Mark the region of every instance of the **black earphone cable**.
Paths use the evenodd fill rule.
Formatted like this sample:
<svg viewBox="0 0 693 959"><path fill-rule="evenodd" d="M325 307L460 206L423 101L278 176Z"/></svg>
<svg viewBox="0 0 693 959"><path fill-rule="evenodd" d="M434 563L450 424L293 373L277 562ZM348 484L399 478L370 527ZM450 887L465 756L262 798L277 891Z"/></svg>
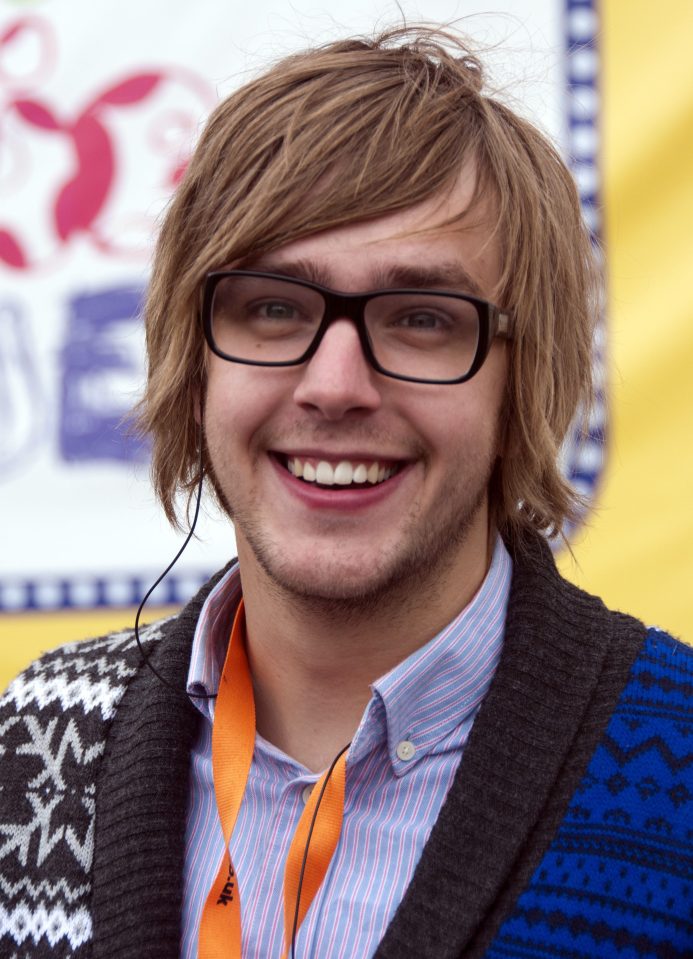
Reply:
<svg viewBox="0 0 693 959"><path fill-rule="evenodd" d="M351 743L347 743L334 758L329 768L328 772L322 785L311 821L304 851L299 878L291 938L291 959L295 959L295 948L299 914L300 901L302 888L310 844L312 837L320 806L328 783L336 765L341 756L349 749Z"/></svg>
<svg viewBox="0 0 693 959"><path fill-rule="evenodd" d="M143 662L163 685L189 698L216 699L218 694L194 693L180 689L165 679L153 665L143 647L139 632L139 620L148 598L176 564L193 537L200 511L204 477L202 438L200 438L200 466L195 509L193 520L185 540L173 559L146 592L136 612L134 627L135 638ZM328 783L339 759L348 749L352 743L348 743L334 758L329 768L321 789L311 821L301 864L291 938L291 959L295 959L295 951L301 894L305 873L310 845L321 803Z"/></svg>
<svg viewBox="0 0 693 959"><path fill-rule="evenodd" d="M135 618L134 630L136 642L141 656L144 663L163 685L189 698L202 699L216 699L217 693L192 693L184 689L180 689L167 681L153 665L144 650L139 633L139 620L148 598L167 575L178 561L192 538L194 534L200 511L204 477L204 468L202 435L200 435L199 444L200 451L199 474L199 480L196 497L196 506L191 526L184 542L172 561L149 588L143 598L138 608Z"/></svg>

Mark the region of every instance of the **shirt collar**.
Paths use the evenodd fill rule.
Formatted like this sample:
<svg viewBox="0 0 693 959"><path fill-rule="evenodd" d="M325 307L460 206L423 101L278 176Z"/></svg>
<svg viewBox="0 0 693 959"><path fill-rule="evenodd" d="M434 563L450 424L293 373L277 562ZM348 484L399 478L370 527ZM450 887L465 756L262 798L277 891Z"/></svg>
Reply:
<svg viewBox="0 0 693 959"><path fill-rule="evenodd" d="M372 685L373 696L352 743L350 757L352 761L369 750L386 728L389 756L397 776L409 771L418 759L435 751L451 747L446 738L466 721L470 723L489 689L500 659L513 564L501 537L497 536L491 563L483 583L468 605L434 637ZM398 749L404 743L411 743L415 749L414 758L400 756Z"/></svg>
<svg viewBox="0 0 693 959"><path fill-rule="evenodd" d="M215 699L206 697L215 697L218 688L231 629L238 604L242 595L239 567L237 560L208 595L203 605L194 634L186 690L196 708L209 720L213 720Z"/></svg>
<svg viewBox="0 0 693 959"><path fill-rule="evenodd" d="M412 768L415 762L400 759L396 749L404 740L415 744L417 758L432 752L452 730L473 716L487 692L500 658L513 563L501 538L497 536L490 568L480 588L467 606L440 632L372 685L372 696L353 741L349 756L352 762L366 752L386 733L389 755L396 773L401 774ZM237 561L208 595L201 612L194 635L186 689L198 711L212 722L214 713L214 699L199 698L214 695L217 691L232 622L242 593Z"/></svg>

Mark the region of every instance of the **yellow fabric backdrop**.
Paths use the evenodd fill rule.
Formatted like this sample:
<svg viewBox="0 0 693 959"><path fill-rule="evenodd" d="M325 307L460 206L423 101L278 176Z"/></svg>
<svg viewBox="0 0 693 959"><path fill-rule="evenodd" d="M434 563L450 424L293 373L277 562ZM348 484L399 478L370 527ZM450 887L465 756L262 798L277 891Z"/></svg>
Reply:
<svg viewBox="0 0 693 959"><path fill-rule="evenodd" d="M113 631L133 627L136 609L111 609L87 611L27 614L0 614L0 692L11 679L39 654L53 647L85 638L98 636ZM149 622L170 615L176 610L172 607L148 608L142 622Z"/></svg>
<svg viewBox="0 0 693 959"><path fill-rule="evenodd" d="M602 596L607 604L637 615L693 643L693 244L693 57L689 46L693 30L693 4L688 0L669 0L654 4L646 0L606 0L601 4L602 160L606 222L605 236L608 271L608 319L610 402L610 437L607 467L597 504L599 510L574 547L578 567L566 556L562 569L580 585Z"/></svg>
<svg viewBox="0 0 693 959"><path fill-rule="evenodd" d="M604 0L601 9L603 163L609 296L610 441L607 468L598 499L598 512L574 544L577 567L568 556L561 559L563 571L582 586L603 596L607 603L665 627L693 642L693 429L693 58L689 49L693 28L693 4L688 0L668 0L654 5L647 0ZM106 612L0 616L0 688L40 651L58 644L132 624L135 611L117 610Z"/></svg>

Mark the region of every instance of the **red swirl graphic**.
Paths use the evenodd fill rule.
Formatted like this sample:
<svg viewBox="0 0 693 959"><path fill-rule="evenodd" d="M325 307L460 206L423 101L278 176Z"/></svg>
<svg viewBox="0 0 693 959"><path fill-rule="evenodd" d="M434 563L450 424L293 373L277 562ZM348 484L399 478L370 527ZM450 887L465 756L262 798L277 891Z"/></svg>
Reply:
<svg viewBox="0 0 693 959"><path fill-rule="evenodd" d="M182 88L199 108L197 115L188 107L190 115L187 126L192 129L214 100L212 88L198 77L181 68L147 69L119 78L71 116L50 104L35 88L42 84L54 58L52 52L54 44L50 24L35 17L18 19L0 35L0 91L15 93L6 99L5 113L27 129L62 138L71 159L69 176L55 185L50 217L57 247L66 245L78 233L88 233L101 253L118 253L104 228L103 218L118 174L117 138L122 135L122 124L115 122L120 112L152 101L151 108L156 118L158 92ZM30 255L31 240L18 225L0 222L0 263L12 269L28 269L40 265L42 257ZM41 59L29 73L20 77L3 67L3 49L30 35L37 41ZM174 187L184 172L188 159L166 154L159 146L158 151L168 169L161 182L168 188ZM21 173L47 181L52 169L34 164L34 168ZM0 124L0 149L3 145L3 130ZM142 144L152 150L153 143Z"/></svg>

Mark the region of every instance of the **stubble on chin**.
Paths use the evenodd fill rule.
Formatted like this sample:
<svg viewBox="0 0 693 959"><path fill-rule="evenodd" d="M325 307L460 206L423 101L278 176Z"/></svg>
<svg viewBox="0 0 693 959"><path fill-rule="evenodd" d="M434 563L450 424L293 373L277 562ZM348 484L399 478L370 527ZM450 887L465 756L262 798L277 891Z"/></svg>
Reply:
<svg viewBox="0 0 693 959"><path fill-rule="evenodd" d="M388 612L398 618L406 616L409 608L420 604L422 593L432 604L436 599L441 583L456 561L458 555L485 504L487 485L482 485L463 510L454 513L441 510L436 520L417 529L421 521L421 506L414 507L395 544L385 549L379 557L364 557L364 561L347 568L339 559L337 546L334 551L334 562L324 559L311 565L310 569L296 563L290 547L282 547L268 535L259 520L257 508L248 503L241 511L227 504L227 510L261 571L270 590L292 605L325 617L338 616L344 621L359 621Z"/></svg>
<svg viewBox="0 0 693 959"><path fill-rule="evenodd" d="M420 604L422 594L432 603L438 594L440 583L454 565L485 503L498 449L497 441L490 444L486 457L460 461L447 484L439 491L436 508L423 518L421 502L409 502L409 514L392 545L384 548L379 556L368 555L348 569L340 560L338 541L329 558L297 564L290 545L282 545L270 535L263 520L263 506L258 495L252 493L240 499L232 492L243 487L234 480L234 471L229 463L221 463L221 473L226 479L224 486L219 482L208 455L207 475L219 504L234 525L249 554L262 572L267 588L291 604L327 616L334 615L350 620L363 619L389 610L391 615L404 616L410 606ZM460 488L459 477L466 477L466 491Z"/></svg>

